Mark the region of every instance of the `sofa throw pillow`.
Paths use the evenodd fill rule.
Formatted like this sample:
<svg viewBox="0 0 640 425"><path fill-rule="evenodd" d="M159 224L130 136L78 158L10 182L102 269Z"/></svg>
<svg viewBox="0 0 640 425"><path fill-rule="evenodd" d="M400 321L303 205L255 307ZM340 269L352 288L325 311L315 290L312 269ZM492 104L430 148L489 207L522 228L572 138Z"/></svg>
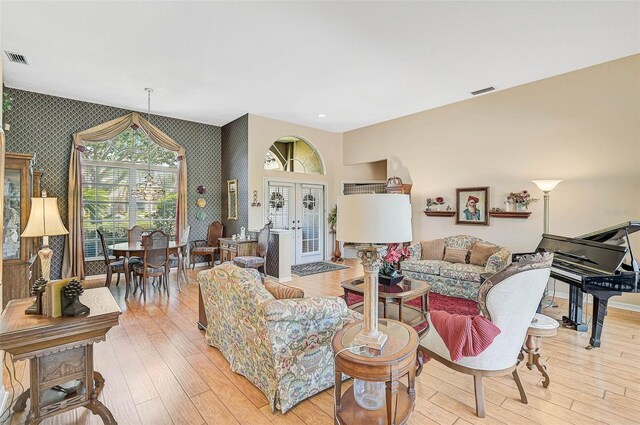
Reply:
<svg viewBox="0 0 640 425"><path fill-rule="evenodd" d="M498 251L499 247L495 245L480 241L473 242L470 252L470 258L469 263L475 265L486 267L486 263L489 257Z"/></svg>
<svg viewBox="0 0 640 425"><path fill-rule="evenodd" d="M468 250L463 248L457 249L459 248L454 248L446 247L445 252L444 261L455 263L466 263L467 253L468 255Z"/></svg>
<svg viewBox="0 0 640 425"><path fill-rule="evenodd" d="M283 299L304 298L304 291L298 288L282 284L278 282L266 280L264 282L265 289L273 295L277 299Z"/></svg>
<svg viewBox="0 0 640 425"><path fill-rule="evenodd" d="M437 240L425 241L421 241L421 260L442 260L444 256L445 248L445 244L444 239L435 239Z"/></svg>

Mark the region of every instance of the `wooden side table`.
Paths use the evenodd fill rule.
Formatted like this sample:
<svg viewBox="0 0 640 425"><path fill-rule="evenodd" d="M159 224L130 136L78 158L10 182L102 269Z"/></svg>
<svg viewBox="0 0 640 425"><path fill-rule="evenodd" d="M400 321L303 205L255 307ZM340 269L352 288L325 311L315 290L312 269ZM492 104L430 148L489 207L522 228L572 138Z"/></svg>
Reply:
<svg viewBox="0 0 640 425"><path fill-rule="evenodd" d="M363 327L362 321L347 325L335 335L332 343L333 353L338 353L335 360L335 405L336 409L335 424L341 425L360 424L378 424L399 425L406 423L415 404L415 367L418 339L416 331L408 325L394 320L382 319L379 323L379 330L387 334L388 339L382 350L364 348L344 349L350 347L354 347L353 340ZM356 403L352 386L342 394L342 385L343 373L360 380L385 382L386 390L386 400L385 407L373 411L364 409ZM407 386L399 381L406 376Z"/></svg>
<svg viewBox="0 0 640 425"><path fill-rule="evenodd" d="M108 288L86 289L79 300L91 309L90 315L83 317L62 317L54 318L36 315L24 315L24 309L33 303L31 298L11 300L0 318L0 349L12 354L14 360L30 360L30 388L18 397L13 409L18 413L26 408L27 399L31 399L30 408L25 425L35 425L45 419L75 408L84 407L102 418L103 422L108 425L117 425L116 421L107 407L98 400L98 396L104 386L105 381L101 374L93 370L93 343L106 340L106 334L111 327L118 325L118 319L121 312Z"/></svg>
<svg viewBox="0 0 640 425"><path fill-rule="evenodd" d="M219 238L220 252L220 262L232 261L237 256L256 256L257 248L257 240L248 239Z"/></svg>
<svg viewBox="0 0 640 425"><path fill-rule="evenodd" d="M536 313L532 322L527 332L527 338L520 357L520 361L524 360L526 354L527 361L526 365L530 371L534 366L540 371L543 376L543 387L546 388L550 385L550 378L548 372L548 367L541 355L542 337L556 336L559 324L556 320L544 315Z"/></svg>

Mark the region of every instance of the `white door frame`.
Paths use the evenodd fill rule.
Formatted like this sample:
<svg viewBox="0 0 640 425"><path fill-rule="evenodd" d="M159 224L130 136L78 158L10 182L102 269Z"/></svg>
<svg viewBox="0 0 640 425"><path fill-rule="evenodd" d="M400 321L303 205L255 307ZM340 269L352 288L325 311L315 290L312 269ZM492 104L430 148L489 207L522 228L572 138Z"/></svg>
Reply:
<svg viewBox="0 0 640 425"><path fill-rule="evenodd" d="M334 251L331 245L329 230L327 223L328 212L327 208L328 204L328 194L329 182L325 180L320 181L316 181L305 179L286 177L281 178L275 177L263 177L263 219L265 223L268 222L269 194L269 183L302 184L306 184L323 186L324 198L322 215L324 222L324 245L322 258L325 262L331 255L328 250ZM295 249L291 249L294 253L295 256Z"/></svg>

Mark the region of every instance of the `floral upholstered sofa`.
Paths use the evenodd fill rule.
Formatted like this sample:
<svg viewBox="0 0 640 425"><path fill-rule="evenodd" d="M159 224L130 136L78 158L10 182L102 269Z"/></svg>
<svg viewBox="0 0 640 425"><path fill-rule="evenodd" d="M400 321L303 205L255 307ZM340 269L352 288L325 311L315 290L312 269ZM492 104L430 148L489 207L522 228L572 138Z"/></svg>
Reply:
<svg viewBox="0 0 640 425"><path fill-rule="evenodd" d="M458 250L466 250L470 252L473 246L477 242L494 247L495 252L487 258L485 265L469 264L470 255L466 255L466 261L458 263L452 263L443 259L423 259L422 243L412 244L408 248L412 256L407 260L401 262L401 269L404 275L413 278L426 281L431 284L431 291L441 294L456 297L476 300L481 282L481 274L488 273L494 274L506 267L511 261L511 252L505 248L486 242L479 238L467 235L457 235L444 238L444 249L451 248Z"/></svg>
<svg viewBox="0 0 640 425"><path fill-rule="evenodd" d="M331 342L334 334L346 324L363 319L360 314L348 309L343 299L336 297L317 297L277 300L264 286L257 270L240 268L230 263L224 263L212 269L200 272L198 278L208 322L205 339L208 344L218 348L229 362L231 370L246 377L266 395L272 411L279 409L283 413L299 402L334 385L334 364Z"/></svg>

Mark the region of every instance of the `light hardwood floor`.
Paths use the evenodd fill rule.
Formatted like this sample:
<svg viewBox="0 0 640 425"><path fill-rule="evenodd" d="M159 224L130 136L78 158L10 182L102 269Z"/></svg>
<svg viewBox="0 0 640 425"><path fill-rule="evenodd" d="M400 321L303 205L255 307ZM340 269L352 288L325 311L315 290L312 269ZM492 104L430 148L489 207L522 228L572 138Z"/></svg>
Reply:
<svg viewBox="0 0 640 425"><path fill-rule="evenodd" d="M119 326L109 332L107 341L95 345L95 366L106 378L106 386L100 398L111 410L120 425L135 424L241 424L254 425L333 424L332 388L299 404L286 414L271 413L264 395L244 378L231 372L226 361L219 351L204 344L202 332L196 329L198 303L195 271L189 272L191 283L178 292L173 282L170 300L149 285L146 305L139 294L125 302L123 285L111 289L123 311ZM640 313L610 309L603 334L603 347L587 352L588 335L562 328L556 337L544 339L543 354L551 368L551 386L544 390L539 373L522 368L521 376L529 399L528 406L520 403L516 386L510 376L485 379L487 417L481 420L474 415L473 378L452 371L434 361L429 362L417 382L417 404L408 424L442 425L495 424L640 424L640 317ZM308 295L342 295L339 282L363 273L355 261L348 261L349 269L294 279L293 285L303 288ZM101 424L99 418L81 408L48 420L42 424ZM17 362L15 375L25 386L28 382L27 362ZM15 416L6 423L19 424L25 422L24 414ZM560 318L563 309L544 310L547 314ZM5 368L5 387L10 387L9 377ZM91 281L89 286L100 286L104 281Z"/></svg>

